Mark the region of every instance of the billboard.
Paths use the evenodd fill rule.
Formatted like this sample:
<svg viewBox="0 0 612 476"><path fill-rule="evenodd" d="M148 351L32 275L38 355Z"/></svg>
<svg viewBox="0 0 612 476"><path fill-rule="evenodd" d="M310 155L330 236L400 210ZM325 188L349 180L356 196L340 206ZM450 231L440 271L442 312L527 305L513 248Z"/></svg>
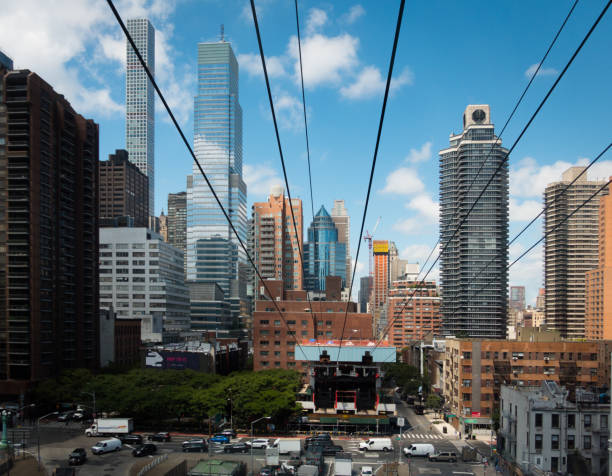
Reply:
<svg viewBox="0 0 612 476"><path fill-rule="evenodd" d="M373 252L376 253L388 253L389 251L389 245L387 241L374 241L373 244Z"/></svg>
<svg viewBox="0 0 612 476"><path fill-rule="evenodd" d="M145 367L152 368L182 370L189 369L199 371L201 368L200 361L201 353L167 350L148 350L145 359Z"/></svg>

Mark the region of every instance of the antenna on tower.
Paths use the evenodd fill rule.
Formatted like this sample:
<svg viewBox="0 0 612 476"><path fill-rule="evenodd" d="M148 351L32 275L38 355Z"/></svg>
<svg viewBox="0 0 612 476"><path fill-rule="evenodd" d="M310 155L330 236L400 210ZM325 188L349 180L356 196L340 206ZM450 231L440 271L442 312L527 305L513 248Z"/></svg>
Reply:
<svg viewBox="0 0 612 476"><path fill-rule="evenodd" d="M224 42L224 24L221 24L220 29L220 41L223 42Z"/></svg>

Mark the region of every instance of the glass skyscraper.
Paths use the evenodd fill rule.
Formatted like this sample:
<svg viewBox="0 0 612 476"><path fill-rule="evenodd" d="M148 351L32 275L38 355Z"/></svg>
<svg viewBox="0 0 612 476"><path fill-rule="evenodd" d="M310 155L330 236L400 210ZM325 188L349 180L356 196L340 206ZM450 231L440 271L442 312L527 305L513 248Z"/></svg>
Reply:
<svg viewBox="0 0 612 476"><path fill-rule="evenodd" d="M154 175L155 171L154 150L154 89L139 61L130 43L126 40L127 63L126 68L126 148L128 152L130 161L136 165L149 178L148 191L149 216L155 216L154 198L155 184ZM127 19L127 28L150 71L154 76L155 68L155 31L148 19Z"/></svg>
<svg viewBox="0 0 612 476"><path fill-rule="evenodd" d="M343 288L346 284L346 258L347 252L345 243L339 242L338 231L331 217L323 205L308 229L308 242L304 244L305 278L305 289L309 291L325 291L325 276L338 276L342 278Z"/></svg>
<svg viewBox="0 0 612 476"><path fill-rule="evenodd" d="M441 256L440 265L442 292L441 311L445 335L462 335L477 338L505 338L508 300L508 161L504 163L457 233L453 234L508 153L494 133L494 126L490 120L490 109L488 105L468 105L463 116L463 131L458 134L451 134L449 147L440 151L440 238L443 247L448 243Z"/></svg>
<svg viewBox="0 0 612 476"><path fill-rule="evenodd" d="M196 155L243 242L247 244L247 226L246 185L242 178L242 111L239 103L238 86L238 64L230 44L224 41L198 44L198 93L195 99L194 130L194 150ZM233 290L246 288L231 283L239 278L238 265L246 262L246 255L242 249L197 167L194 162L193 173L187 178L187 280L202 282L217 282L228 300Z"/></svg>

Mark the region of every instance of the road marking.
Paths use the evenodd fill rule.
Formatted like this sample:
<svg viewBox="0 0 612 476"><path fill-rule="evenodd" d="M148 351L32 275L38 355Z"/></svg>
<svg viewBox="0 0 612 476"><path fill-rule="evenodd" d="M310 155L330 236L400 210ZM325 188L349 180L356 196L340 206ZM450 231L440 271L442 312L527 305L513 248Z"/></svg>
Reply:
<svg viewBox="0 0 612 476"><path fill-rule="evenodd" d="M451 474L457 475L474 476L474 473L470 472L455 472L455 471Z"/></svg>
<svg viewBox="0 0 612 476"><path fill-rule="evenodd" d="M363 455L366 457L369 458L378 458L379 456L380 455L367 453Z"/></svg>

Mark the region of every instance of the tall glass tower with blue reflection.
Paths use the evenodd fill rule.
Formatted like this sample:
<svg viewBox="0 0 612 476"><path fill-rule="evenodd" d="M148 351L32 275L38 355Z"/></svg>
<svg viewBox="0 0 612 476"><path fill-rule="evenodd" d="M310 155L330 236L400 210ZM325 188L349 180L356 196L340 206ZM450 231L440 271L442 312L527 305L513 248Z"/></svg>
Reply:
<svg viewBox="0 0 612 476"><path fill-rule="evenodd" d="M308 229L308 241L304 246L305 278L305 288L309 291L325 291L325 276L341 276L343 288L346 284L346 259L347 253L346 244L338 242L338 230L326 209L322 206Z"/></svg>
<svg viewBox="0 0 612 476"><path fill-rule="evenodd" d="M198 92L195 98L194 131L194 151L245 245L247 240L247 229L246 186L242 178L242 111L239 103L238 84L238 64L231 45L224 41L198 44ZM247 260L237 240L195 163L192 174L187 178L187 280L201 282L216 282L223 289L226 300L237 293L238 267Z"/></svg>

